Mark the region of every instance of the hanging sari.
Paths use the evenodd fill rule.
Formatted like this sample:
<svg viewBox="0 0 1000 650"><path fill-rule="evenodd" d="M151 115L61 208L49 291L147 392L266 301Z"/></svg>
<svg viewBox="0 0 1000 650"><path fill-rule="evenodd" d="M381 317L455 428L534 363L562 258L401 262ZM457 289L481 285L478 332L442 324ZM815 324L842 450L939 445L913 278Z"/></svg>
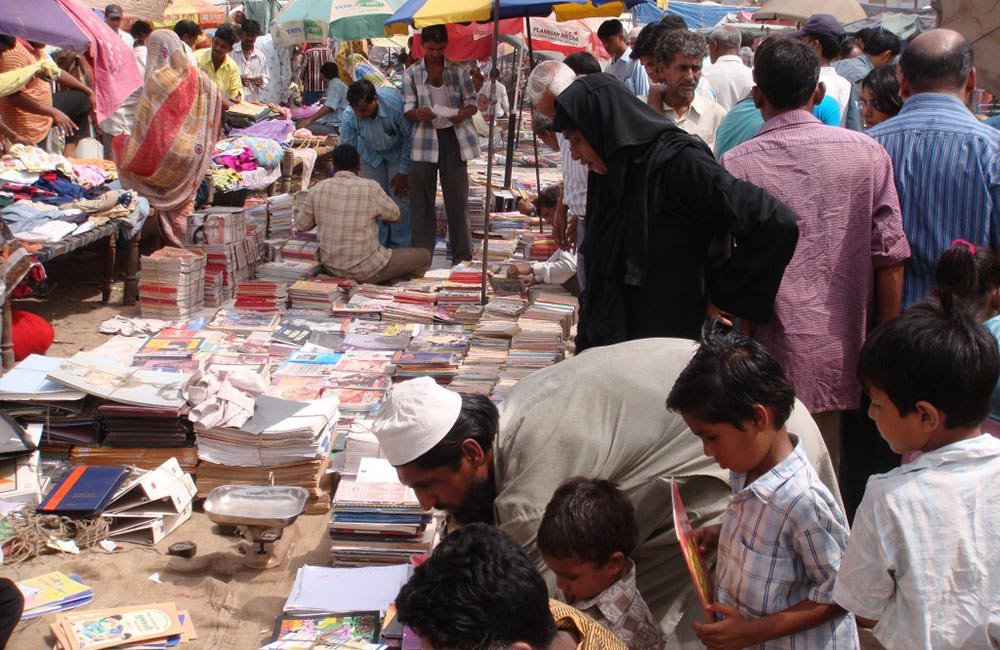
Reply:
<svg viewBox="0 0 1000 650"><path fill-rule="evenodd" d="M161 233L170 245L181 246L184 239L187 215L193 210L197 188L205 176L220 127L221 97L214 83L202 72L191 66L181 42L172 30L154 30L147 42L147 62L144 85L131 134L116 136L113 141L113 151L123 186L138 191L160 212Z"/></svg>

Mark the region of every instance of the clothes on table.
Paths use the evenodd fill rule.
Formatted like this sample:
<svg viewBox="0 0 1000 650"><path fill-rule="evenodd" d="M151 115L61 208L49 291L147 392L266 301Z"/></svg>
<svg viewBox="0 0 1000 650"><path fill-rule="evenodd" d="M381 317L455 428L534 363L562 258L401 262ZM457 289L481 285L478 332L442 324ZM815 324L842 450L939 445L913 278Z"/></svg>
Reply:
<svg viewBox="0 0 1000 650"><path fill-rule="evenodd" d="M290 120L276 120L265 120L251 125L245 128L231 130L229 134L231 137L236 136L249 136L259 138L265 138L273 140L279 143L284 143L289 141L295 128L294 123Z"/></svg>
<svg viewBox="0 0 1000 650"><path fill-rule="evenodd" d="M218 154L213 157L213 162L238 172L249 171L255 170L258 166L251 149L244 147L240 150L232 149L227 150L226 153Z"/></svg>
<svg viewBox="0 0 1000 650"><path fill-rule="evenodd" d="M67 158L59 154L49 153L38 147L16 144L11 147L10 152L2 158L3 168L35 173L50 171L60 171L70 177L74 174L72 165Z"/></svg>
<svg viewBox="0 0 1000 650"><path fill-rule="evenodd" d="M246 136L239 136L220 140L215 147L216 151L227 153L237 150L249 149L257 165L262 167L271 168L279 164L284 156L284 151L278 142L269 138Z"/></svg>

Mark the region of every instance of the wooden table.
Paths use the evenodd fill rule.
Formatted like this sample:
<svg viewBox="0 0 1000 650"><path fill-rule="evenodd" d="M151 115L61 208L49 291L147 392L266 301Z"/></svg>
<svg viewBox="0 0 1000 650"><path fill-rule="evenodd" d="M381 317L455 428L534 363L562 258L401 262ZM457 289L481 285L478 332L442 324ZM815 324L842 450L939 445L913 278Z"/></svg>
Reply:
<svg viewBox="0 0 1000 650"><path fill-rule="evenodd" d="M104 274L102 282L102 302L106 304L110 301L112 286L114 282L117 250L117 243L120 227L115 220L81 234L69 237L59 242L45 246L37 251L31 256L24 258L11 268L5 270L6 277L2 299L2 335L0 335L0 357L4 371L15 365L12 334L12 308L10 299L14 290L27 275L33 265L31 257L43 264L61 256L103 240L106 246ZM123 294L123 305L134 305L138 296L139 233L128 241L126 264L126 273Z"/></svg>

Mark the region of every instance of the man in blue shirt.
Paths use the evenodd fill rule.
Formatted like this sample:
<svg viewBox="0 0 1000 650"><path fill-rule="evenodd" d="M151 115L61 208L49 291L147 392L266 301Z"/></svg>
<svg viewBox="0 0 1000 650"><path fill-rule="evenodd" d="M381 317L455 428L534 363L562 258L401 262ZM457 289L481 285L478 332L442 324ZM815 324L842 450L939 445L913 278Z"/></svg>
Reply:
<svg viewBox="0 0 1000 650"><path fill-rule="evenodd" d="M338 133L341 127L344 114L347 104L346 100L347 86L339 77L339 69L336 63L331 61L323 64L320 69L320 74L327 82L323 106L311 116L302 120L298 124L298 128L306 128L315 135L326 135Z"/></svg>
<svg viewBox="0 0 1000 650"><path fill-rule="evenodd" d="M934 272L939 257L957 239L963 239L977 246L1000 247L1000 132L980 122L966 106L976 82L972 48L958 32L937 28L916 37L903 53L899 65L900 95L906 102L898 115L870 129L868 133L886 149L893 161L895 182L904 218L904 230L912 248L912 256L905 266L903 308L929 295L934 284Z"/></svg>
<svg viewBox="0 0 1000 650"><path fill-rule="evenodd" d="M614 19L603 22L598 30L598 36L603 46L612 59L605 71L623 82L634 95L647 95L649 91L649 80L645 69L639 61L630 57L631 51L628 45L624 28L620 20Z"/></svg>
<svg viewBox="0 0 1000 650"><path fill-rule="evenodd" d="M340 132L342 144L352 145L359 151L361 158L361 177L377 181L400 209L401 219L392 223L380 222L380 243L389 249L406 248L411 246L410 205L408 195L408 176L411 161L412 123L405 117L403 100L396 88L382 87L376 88L370 81L362 79L351 84L345 93L348 107L345 111Z"/></svg>

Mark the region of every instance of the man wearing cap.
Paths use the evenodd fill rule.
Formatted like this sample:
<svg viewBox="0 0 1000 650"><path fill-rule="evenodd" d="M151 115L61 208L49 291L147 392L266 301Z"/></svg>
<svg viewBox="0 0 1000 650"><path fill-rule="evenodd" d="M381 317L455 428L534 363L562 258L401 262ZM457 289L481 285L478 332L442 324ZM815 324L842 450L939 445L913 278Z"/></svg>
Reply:
<svg viewBox="0 0 1000 650"><path fill-rule="evenodd" d="M860 117L856 103L852 98L853 86L849 80L839 75L832 63L840 54L844 33L842 25L834 16L827 14L813 14L807 21L801 30L791 33L790 36L802 40L815 50L821 62L819 82L825 85L826 95L832 97L836 100L841 112L841 126L848 125L849 114L853 110L854 114L851 118L851 125L860 125Z"/></svg>
<svg viewBox="0 0 1000 650"><path fill-rule="evenodd" d="M499 413L487 396L454 394L426 377L398 384L380 409L373 429L387 458L396 468L401 482L413 488L423 508L445 509L456 523L493 522L524 548L554 588L554 579L542 562L534 539L546 505L559 484L576 475L614 480L633 502L639 527L639 545L632 557L637 566L637 586L674 647L701 648L690 624L703 618L677 541L671 511L670 478L676 478L695 528L717 521L733 495L727 484L728 474L702 453L702 446L678 414L666 411L664 397L697 348L694 342L676 339L643 339L596 349L530 375L513 389ZM828 455L814 423L799 402L787 425L797 434L822 479L835 495L839 493Z"/></svg>
<svg viewBox="0 0 1000 650"><path fill-rule="evenodd" d="M121 29L123 18L123 10L121 6L116 4L110 4L106 6L104 13L106 24L119 35L123 42L125 42L130 48L134 46L134 40L128 32Z"/></svg>

